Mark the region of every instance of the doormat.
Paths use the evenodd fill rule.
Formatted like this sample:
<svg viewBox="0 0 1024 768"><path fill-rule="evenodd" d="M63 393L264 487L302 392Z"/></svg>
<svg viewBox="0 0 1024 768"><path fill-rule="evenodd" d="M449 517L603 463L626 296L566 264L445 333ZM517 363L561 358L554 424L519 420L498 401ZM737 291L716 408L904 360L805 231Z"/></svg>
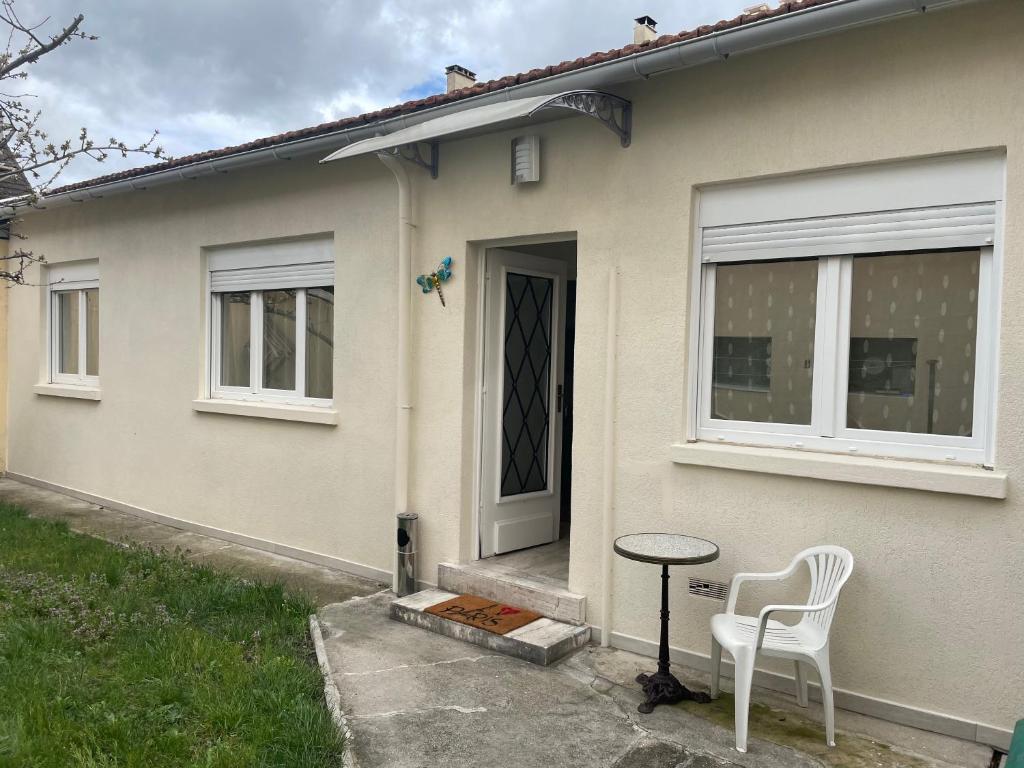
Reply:
<svg viewBox="0 0 1024 768"><path fill-rule="evenodd" d="M459 596L426 608L426 612L460 623L502 635L543 617L539 613L501 603L474 595L459 595Z"/></svg>

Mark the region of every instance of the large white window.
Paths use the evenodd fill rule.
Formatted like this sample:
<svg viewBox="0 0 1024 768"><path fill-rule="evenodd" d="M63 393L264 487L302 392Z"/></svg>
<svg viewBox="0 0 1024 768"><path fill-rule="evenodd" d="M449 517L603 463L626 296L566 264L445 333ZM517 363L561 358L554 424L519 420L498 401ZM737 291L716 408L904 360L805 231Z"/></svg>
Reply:
<svg viewBox="0 0 1024 768"><path fill-rule="evenodd" d="M209 255L211 304L210 391L213 398L329 406L333 397L334 277L333 243L327 238L212 250Z"/></svg>
<svg viewBox="0 0 1024 768"><path fill-rule="evenodd" d="M96 388L99 384L99 278L97 261L50 265L46 271L49 327L48 340L48 358L49 382Z"/></svg>
<svg viewBox="0 0 1024 768"><path fill-rule="evenodd" d="M693 437L700 440L980 464L991 462L998 295L996 278L1002 166L998 156L978 155L715 189L708 194L701 212L698 359Z"/></svg>

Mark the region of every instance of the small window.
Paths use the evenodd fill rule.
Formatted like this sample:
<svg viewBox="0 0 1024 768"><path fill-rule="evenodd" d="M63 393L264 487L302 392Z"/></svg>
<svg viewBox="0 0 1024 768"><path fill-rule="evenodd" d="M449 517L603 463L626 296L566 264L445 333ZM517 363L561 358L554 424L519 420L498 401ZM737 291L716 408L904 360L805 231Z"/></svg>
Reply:
<svg viewBox="0 0 1024 768"><path fill-rule="evenodd" d="M55 383L98 387L100 354L99 345L99 307L100 297L97 264L93 262L50 266L47 273L47 286L50 322L49 345L49 381Z"/></svg>
<svg viewBox="0 0 1024 768"><path fill-rule="evenodd" d="M331 405L333 394L334 304L334 267L330 241L302 241L298 243L230 249L211 254L211 307L212 321L211 396L221 398L313 405Z"/></svg>

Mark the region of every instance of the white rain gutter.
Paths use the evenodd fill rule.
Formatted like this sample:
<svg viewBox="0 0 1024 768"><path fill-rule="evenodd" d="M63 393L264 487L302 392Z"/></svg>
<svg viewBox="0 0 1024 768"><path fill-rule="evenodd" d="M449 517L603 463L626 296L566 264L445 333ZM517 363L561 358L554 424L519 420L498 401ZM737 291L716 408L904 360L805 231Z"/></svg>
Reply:
<svg viewBox="0 0 1024 768"><path fill-rule="evenodd" d="M398 209L398 327L397 342L396 439L394 476L395 504L396 516L408 512L409 487L410 427L412 403L410 324L412 273L412 194L406 163L398 157L381 152L377 156L394 175L398 185L399 204ZM393 587L397 593L398 571L397 561L393 570Z"/></svg>
<svg viewBox="0 0 1024 768"><path fill-rule="evenodd" d="M603 491L602 514L601 565L602 580L601 589L601 647L609 647L612 633L612 592L613 574L612 545L614 533L615 420L617 368L618 300L618 271L614 266L609 273L608 292L606 307L607 315L606 365L604 399L603 405L604 411Z"/></svg>
<svg viewBox="0 0 1024 768"><path fill-rule="evenodd" d="M837 0L831 3L652 49L603 63L393 118L317 136L153 172L127 179L98 184L45 198L39 203L44 209L131 191L148 189L162 185L315 154L324 155L354 142L418 124L436 117L502 101L581 89L599 89L640 80L675 71L726 60L730 57L953 5L961 5L975 0ZM0 207L0 215L11 215L15 210ZM17 214L28 214L33 209L18 209Z"/></svg>

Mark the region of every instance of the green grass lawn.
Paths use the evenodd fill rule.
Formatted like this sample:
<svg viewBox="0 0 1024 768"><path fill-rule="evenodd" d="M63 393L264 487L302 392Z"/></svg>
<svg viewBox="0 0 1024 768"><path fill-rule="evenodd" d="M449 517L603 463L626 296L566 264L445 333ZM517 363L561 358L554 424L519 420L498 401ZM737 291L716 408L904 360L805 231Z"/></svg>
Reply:
<svg viewBox="0 0 1024 768"><path fill-rule="evenodd" d="M315 609L307 600L284 593L280 586L254 583L192 564L178 555L121 547L70 532L64 525L29 518L20 510L0 503L0 766L119 766L339 766L342 743L323 702L323 685L308 635L308 616Z"/></svg>

